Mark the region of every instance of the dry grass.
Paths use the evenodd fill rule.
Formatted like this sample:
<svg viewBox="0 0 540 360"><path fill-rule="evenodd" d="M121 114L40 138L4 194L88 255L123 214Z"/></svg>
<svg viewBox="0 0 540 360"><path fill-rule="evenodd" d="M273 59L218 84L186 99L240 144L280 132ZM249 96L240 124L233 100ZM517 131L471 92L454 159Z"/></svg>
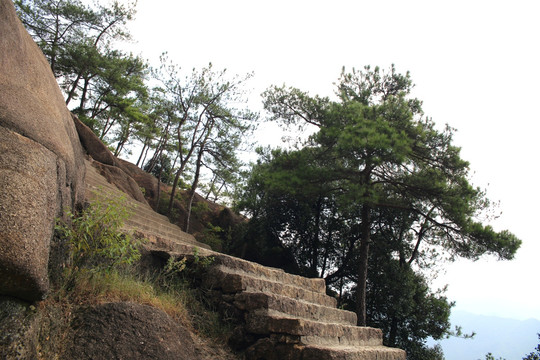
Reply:
<svg viewBox="0 0 540 360"><path fill-rule="evenodd" d="M41 359L60 359L69 341L71 334L70 325L74 315L80 307L96 305L111 302L131 302L150 306L162 310L187 330L203 338L198 341L205 346L218 349L225 344L230 334L231 328L222 323L218 314L208 310L195 290L189 288L186 282L179 280L166 287L156 284L155 279L151 275L146 277L115 272L107 273L102 272L94 273L81 271L69 291L61 287L50 294L49 298L39 304L39 312L42 317L38 349Z"/></svg>
<svg viewBox="0 0 540 360"><path fill-rule="evenodd" d="M197 290L190 288L188 283L180 278L164 283L155 276L149 275L142 276L114 271L109 273L99 272L79 271L73 286L68 290L61 288L54 292L48 300L41 305L65 308L67 313L78 307L101 304L111 302L131 302L150 306L162 310L182 326L193 332L220 343L225 343L231 329L228 325L222 322L218 313L210 310L203 297Z"/></svg>
<svg viewBox="0 0 540 360"><path fill-rule="evenodd" d="M67 295L71 303L79 305L92 305L110 302L131 302L151 306L161 310L166 313L182 325L190 329L194 328L193 327L190 320L190 315L186 307L186 303L192 295L187 287L178 285L173 289L166 290L161 288L152 282L152 278L144 278L139 276L123 274L118 272L111 272L109 273L100 272L96 273L81 273L78 277L74 286Z"/></svg>

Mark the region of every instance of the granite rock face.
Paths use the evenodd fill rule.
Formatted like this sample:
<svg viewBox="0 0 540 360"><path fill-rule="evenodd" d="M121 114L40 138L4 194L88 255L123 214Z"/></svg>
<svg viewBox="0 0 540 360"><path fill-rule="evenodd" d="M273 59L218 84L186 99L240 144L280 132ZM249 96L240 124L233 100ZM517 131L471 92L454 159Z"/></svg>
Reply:
<svg viewBox="0 0 540 360"><path fill-rule="evenodd" d="M22 301L11 298L0 296L0 359L38 359L38 347L39 325L41 316L37 313L36 308Z"/></svg>
<svg viewBox="0 0 540 360"><path fill-rule="evenodd" d="M66 359L139 359L176 360L196 360L201 358L197 353L194 341L188 331L180 326L165 313L153 307L131 303L108 303L84 309L77 315L72 324L74 333L70 344L64 357Z"/></svg>
<svg viewBox="0 0 540 360"><path fill-rule="evenodd" d="M56 216L62 215L63 210L74 207L84 199L84 176L85 172L83 151L70 113L48 63L41 51L24 28L17 16L11 0L0 0L0 198L0 293L31 301L42 299L48 291L48 265L50 246Z"/></svg>
<svg viewBox="0 0 540 360"><path fill-rule="evenodd" d="M72 114L73 120L77 130L80 141L87 155L93 159L92 166L98 169L99 173L106 178L108 183L112 184L133 199L142 203L147 204L145 197L141 190L141 187L148 191L153 191L157 186L157 182L150 183L149 190L144 183L140 185L135 177L139 174L144 174L142 177L154 179L151 175L144 172L136 166L115 157L107 147L91 129L79 120L77 116Z"/></svg>
<svg viewBox="0 0 540 360"><path fill-rule="evenodd" d="M81 143L83 147L90 156L97 161L106 165L117 166L118 162L111 152L107 147L91 129L87 126L74 114L71 114Z"/></svg>
<svg viewBox="0 0 540 360"><path fill-rule="evenodd" d="M57 187L57 157L43 146L6 128L0 127L0 174L0 226L1 230L0 265L1 292L25 299L38 299L48 290L48 275L47 271L50 240L53 233L54 219L57 213L57 196L50 190Z"/></svg>

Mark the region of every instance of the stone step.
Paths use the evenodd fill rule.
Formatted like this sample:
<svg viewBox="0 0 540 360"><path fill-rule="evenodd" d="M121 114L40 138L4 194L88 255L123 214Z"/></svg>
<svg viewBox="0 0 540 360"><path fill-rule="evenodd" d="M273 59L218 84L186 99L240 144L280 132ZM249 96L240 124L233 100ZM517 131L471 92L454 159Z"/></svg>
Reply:
<svg viewBox="0 0 540 360"><path fill-rule="evenodd" d="M209 249L211 249L209 245L198 242L192 235L184 232L176 225L170 223L166 217L163 218L150 215L142 215L136 212L126 221L125 229L134 231L151 236L159 237L176 241L185 242Z"/></svg>
<svg viewBox="0 0 540 360"><path fill-rule="evenodd" d="M192 244L183 242L170 241L170 239L157 238L152 240L156 243L151 246L147 249L155 256L162 258L166 260L170 257L173 257L177 259L180 259L184 257L189 257L195 254L200 257L212 257L220 254L216 252L206 248L201 247L196 244Z"/></svg>
<svg viewBox="0 0 540 360"><path fill-rule="evenodd" d="M168 235L174 236L177 233L183 231L178 226L171 223L166 220L159 217L154 216L145 214L135 210L129 218L128 223L132 224L135 226L139 226L141 230L146 230L161 233L165 236Z"/></svg>
<svg viewBox="0 0 540 360"><path fill-rule="evenodd" d="M131 200L126 201L126 205L132 214L126 221L125 229L139 230L139 232L162 237L168 237L182 241L192 242L196 241L193 236L184 232L177 226L169 222L167 217L158 214L145 205ZM94 199L99 195L93 194L87 194L87 198Z"/></svg>
<svg viewBox="0 0 540 360"><path fill-rule="evenodd" d="M303 287L299 284L286 283L270 280L263 275L258 276L239 272L220 265L215 265L210 268L205 275L204 280L204 285L208 288L219 290L226 294L237 294L243 292L257 292L280 295L294 299L300 299L306 302L329 307L336 307L337 302L335 298L328 296L322 292ZM219 254L216 259L220 257Z"/></svg>
<svg viewBox="0 0 540 360"><path fill-rule="evenodd" d="M98 169L97 169L90 164L87 167L88 170L86 174L86 180L96 185L101 185L107 187L114 187L116 186L112 184L107 181L107 179L100 174Z"/></svg>
<svg viewBox="0 0 540 360"><path fill-rule="evenodd" d="M129 197L123 192L108 181L87 161L87 169L86 184L87 182L86 196L90 201L96 199L101 195L110 196L122 196L125 200L125 205L132 213L123 226L123 230L136 232L139 237L157 238L174 243L186 243L198 247L210 249L208 245L199 242L190 234L185 233L177 226L171 223L167 217L156 212L146 204L137 201Z"/></svg>
<svg viewBox="0 0 540 360"><path fill-rule="evenodd" d="M183 244L190 245L202 248L210 249L210 246L206 244L198 242L192 235L179 231L178 233L165 235L162 233L150 230L141 229L138 225L129 222L123 225L123 230L136 234L138 238L145 238L152 241L157 241L154 239L161 239L161 243L170 242L174 244L167 247L168 248L172 248L173 245L177 243Z"/></svg>
<svg viewBox="0 0 540 360"><path fill-rule="evenodd" d="M140 236L149 238L152 237L162 238L171 241L191 244L200 247L210 249L209 245L197 241L193 235L184 232L177 226L162 218L149 215L150 216L143 216L136 212L126 220L126 221L123 227L124 230L128 231L137 232Z"/></svg>
<svg viewBox="0 0 540 360"><path fill-rule="evenodd" d="M305 347L302 351L302 360L406 360L406 355L405 351L399 349L382 346L345 347L330 347L311 345Z"/></svg>
<svg viewBox="0 0 540 360"><path fill-rule="evenodd" d="M332 323L355 326L357 322L357 317L356 313L348 311L306 302L302 300L296 299L274 294L247 292L235 295L234 304L237 308L250 312L267 309L276 315L297 317L301 319L314 320L321 322Z"/></svg>
<svg viewBox="0 0 540 360"><path fill-rule="evenodd" d="M287 273L281 269L268 267L249 261L225 255L221 255L216 258L214 264L226 268L229 273L246 274L255 277L262 277L267 280L292 285L323 294L326 294L326 284L324 279L318 278L308 278Z"/></svg>
<svg viewBox="0 0 540 360"><path fill-rule="evenodd" d="M162 220L166 222L169 222L168 218L164 215L158 213L154 211L151 207L144 203L139 202L129 197L124 193L116 188L105 187L88 183L87 186L86 196L90 199L95 199L101 196L123 197L125 204L132 212L136 213L155 219Z"/></svg>
<svg viewBox="0 0 540 360"><path fill-rule="evenodd" d="M147 205L130 198L99 174L99 170L87 165L87 198L91 200L96 198L99 193L111 194L115 196L123 195L126 199L126 205L133 213L124 226L124 230L134 232L137 237L145 237L150 240L147 248L155 255L165 258L170 256L181 257L186 256L213 257L213 263L203 278L203 284L207 287L220 291L231 299L235 307L243 312L242 319L245 319L245 330L253 335L264 336L280 339L278 343L299 350L296 358L304 360L406 360L405 351L382 347L382 332L378 329L354 326L356 322L356 314L348 311L336 309L336 299L326 295L326 287L323 279L311 279L289 274L280 269L269 268L258 264L212 251L207 245L197 242L193 236L185 233L177 226L170 223L167 217L156 213Z"/></svg>
<svg viewBox="0 0 540 360"><path fill-rule="evenodd" d="M87 162L87 167L86 180L87 184L92 184L93 186L120 191L115 185L109 182L105 177L100 174L98 169L91 165L91 163Z"/></svg>
<svg viewBox="0 0 540 360"><path fill-rule="evenodd" d="M268 310L261 310L252 311L248 313L246 317L246 330L251 333L259 335L269 335L278 334L290 337L290 341L295 340L305 345L328 346L326 347L339 346L359 347L368 346L382 346L382 330L369 327L362 327L333 323L327 323L299 318Z"/></svg>
<svg viewBox="0 0 540 360"><path fill-rule="evenodd" d="M114 196L124 196L126 207L133 213L132 218L134 223L149 227L149 226L153 226L155 230L174 233L178 231L182 231L177 225L170 223L170 222L167 216L155 212L152 208L145 204L125 196L125 194L116 188L105 188L97 186L89 182L89 187L87 190L87 198L92 199L96 198L101 194L105 193Z"/></svg>
<svg viewBox="0 0 540 360"><path fill-rule="evenodd" d="M175 225L170 223L167 217L156 212L146 204L137 201L128 197L120 190L113 185L108 183L108 186L97 184L90 179L87 178L87 198L94 199L98 197L101 194L105 193L114 196L124 196L126 205L135 215L138 215L143 218L152 220L161 227L166 227L175 230L180 229ZM98 176L106 182L106 180L100 175L93 175Z"/></svg>

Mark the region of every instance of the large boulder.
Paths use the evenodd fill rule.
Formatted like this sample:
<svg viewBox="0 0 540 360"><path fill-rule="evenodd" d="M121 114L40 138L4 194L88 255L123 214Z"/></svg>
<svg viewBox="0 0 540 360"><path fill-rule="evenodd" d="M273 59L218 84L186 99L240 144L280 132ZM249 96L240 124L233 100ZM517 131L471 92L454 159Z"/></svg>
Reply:
<svg viewBox="0 0 540 360"><path fill-rule="evenodd" d="M0 296L0 359L38 359L38 342L41 316L35 307L20 300L7 297Z"/></svg>
<svg viewBox="0 0 540 360"><path fill-rule="evenodd" d="M57 156L38 143L1 126L0 129L0 206L1 215L0 220L1 233L0 238L0 283L0 293L9 294L25 299L38 299L48 290L48 277L47 268L49 256L50 241L53 231L53 223L58 210L56 193L50 190L57 188Z"/></svg>
<svg viewBox="0 0 540 360"><path fill-rule="evenodd" d="M141 176L143 180L149 177L156 181L148 183L148 181L144 182L153 192L157 185L157 180L136 166L115 157L109 149L90 128L80 121L76 115L72 114L73 119L77 130L80 141L87 155L94 159L91 164L97 168L101 175L105 177L109 183L114 185L132 198L138 201L146 204L147 202L141 188L148 190L145 186L140 184L138 178L141 178L140 173L145 174Z"/></svg>
<svg viewBox="0 0 540 360"><path fill-rule="evenodd" d="M117 159L119 163L119 167L127 174L135 180L141 189L144 189L145 193L145 197L153 209L157 208L157 189L158 183L157 178L150 174L144 171L137 166L127 161L121 159Z"/></svg>
<svg viewBox="0 0 540 360"><path fill-rule="evenodd" d="M101 163L112 166L118 166L118 161L112 153L107 147L91 129L87 126L74 114L71 114L78 133L80 141L86 152L89 155L95 160Z"/></svg>
<svg viewBox="0 0 540 360"><path fill-rule="evenodd" d="M68 359L133 359L194 360L201 359L197 352L194 340L189 332L174 321L164 312L149 306L131 303L108 303L90 307L78 313L72 324L73 334L63 358Z"/></svg>
<svg viewBox="0 0 540 360"><path fill-rule="evenodd" d="M65 104L64 99L45 57L18 19L12 0L0 0L0 293L32 301L42 299L48 290L48 278L47 274L50 245L56 216L60 216L64 209L75 207L84 198L84 156L71 115Z"/></svg>
<svg viewBox="0 0 540 360"><path fill-rule="evenodd" d="M135 200L147 204L146 200L137 182L130 176L120 168L114 166L103 164L99 162L93 162L92 165L97 168L101 175L106 178L108 182L115 185L119 189Z"/></svg>

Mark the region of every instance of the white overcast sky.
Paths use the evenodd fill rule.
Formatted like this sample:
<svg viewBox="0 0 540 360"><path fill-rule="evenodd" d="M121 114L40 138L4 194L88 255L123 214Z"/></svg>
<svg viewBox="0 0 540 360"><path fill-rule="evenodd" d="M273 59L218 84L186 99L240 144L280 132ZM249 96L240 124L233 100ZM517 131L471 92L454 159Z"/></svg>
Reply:
<svg viewBox="0 0 540 360"><path fill-rule="evenodd" d="M491 224L498 230L509 229L524 241L514 261L501 263L490 257L476 262L460 261L447 267L446 274L441 273L436 285L449 284L447 296L457 302L456 309L482 314L523 319L532 318L540 319L540 263L539 218L540 192L537 179L539 160L538 145L540 86L540 0L486 1L464 0L444 1L374 1L302 1L138 0L137 18L130 26L135 42L131 50L155 63L163 50L169 53L170 58L184 69L199 68L212 62L216 69L226 68L233 74L256 73L250 84L253 90L251 103L259 106L259 95L267 86L286 84L320 95L331 95L342 66L361 68L365 65L388 67L394 62L399 72L410 71L416 85L415 95L424 102L424 111L441 127L447 123L458 130L454 142L462 148L462 157L470 162L473 184L487 189L489 198L501 202L502 216ZM279 138L266 131L260 136L261 144L279 144Z"/></svg>

